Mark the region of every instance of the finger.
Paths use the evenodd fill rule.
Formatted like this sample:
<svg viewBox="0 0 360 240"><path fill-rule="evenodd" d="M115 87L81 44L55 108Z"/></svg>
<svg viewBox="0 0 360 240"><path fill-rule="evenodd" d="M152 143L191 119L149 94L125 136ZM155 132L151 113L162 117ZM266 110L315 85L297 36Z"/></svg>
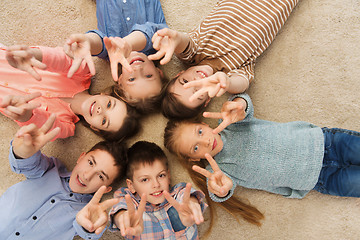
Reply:
<svg viewBox="0 0 360 240"><path fill-rule="evenodd" d="M154 54L148 56L149 59L152 60L158 60L162 58L165 54L165 52L163 51L159 51Z"/></svg>
<svg viewBox="0 0 360 240"><path fill-rule="evenodd" d="M74 74L79 68L83 60L82 58L75 58L72 62L72 64L68 72L67 77L70 78L74 75Z"/></svg>
<svg viewBox="0 0 360 240"><path fill-rule="evenodd" d="M198 205L194 205L190 208L193 216L193 218L196 224L200 224L204 221L203 218L201 208L199 204Z"/></svg>
<svg viewBox="0 0 360 240"><path fill-rule="evenodd" d="M219 112L204 112L203 115L203 117L207 118L216 119L222 119L222 114Z"/></svg>
<svg viewBox="0 0 360 240"><path fill-rule="evenodd" d="M92 198L89 203L92 204L98 204L101 200L102 197L105 192L106 188L106 186L101 186L96 192Z"/></svg>
<svg viewBox="0 0 360 240"><path fill-rule="evenodd" d="M125 236L126 234L125 220L125 216L123 216L127 214L125 213L124 213L120 215L119 218L119 224L118 229L119 227L122 236Z"/></svg>
<svg viewBox="0 0 360 240"><path fill-rule="evenodd" d="M33 92L35 93L28 94L23 97L24 101L27 102L39 97L42 95L40 92Z"/></svg>
<svg viewBox="0 0 360 240"><path fill-rule="evenodd" d="M183 203L188 204L190 200L191 184L192 183L187 183L185 189L183 200Z"/></svg>
<svg viewBox="0 0 360 240"><path fill-rule="evenodd" d="M111 63L110 64L112 76L114 81L117 82L118 82L118 62L113 60L109 62Z"/></svg>
<svg viewBox="0 0 360 240"><path fill-rule="evenodd" d="M152 38L153 48L157 50L159 50L160 43L163 38L163 37L158 36L158 35L156 32Z"/></svg>
<svg viewBox="0 0 360 240"><path fill-rule="evenodd" d="M100 214L93 225L93 227L96 231L99 227L100 228L105 225L106 226L108 222L108 216L106 212L102 212L104 213Z"/></svg>
<svg viewBox="0 0 360 240"><path fill-rule="evenodd" d="M165 56L164 57L160 62L161 65L164 65L168 63L168 61L169 63L171 59L173 54L168 52L165 52Z"/></svg>
<svg viewBox="0 0 360 240"><path fill-rule="evenodd" d="M141 197L141 199L140 203L138 207L138 213L141 217L141 219L144 211L145 211L146 201L146 195L144 192Z"/></svg>
<svg viewBox="0 0 360 240"><path fill-rule="evenodd" d="M55 121L56 117L57 116L53 113L52 113L47 120L42 126L40 129L40 131L44 132L45 133L49 131L52 127Z"/></svg>
<svg viewBox="0 0 360 240"><path fill-rule="evenodd" d="M106 224L99 227L95 230L95 234L99 235L104 229L105 229L106 225Z"/></svg>
<svg viewBox="0 0 360 240"><path fill-rule="evenodd" d="M135 212L135 208L133 203L132 202L130 195L126 194L128 195L125 195L125 198L128 210L127 210L130 216L133 216Z"/></svg>
<svg viewBox="0 0 360 240"><path fill-rule="evenodd" d="M114 206L114 205L119 203L120 199L118 198L111 198L113 199L109 199L105 201L100 204L101 205L101 209L106 210L111 207Z"/></svg>
<svg viewBox="0 0 360 240"><path fill-rule="evenodd" d="M185 89L192 87L202 87L203 83L202 81L203 79L199 80L196 80L185 83L183 86Z"/></svg>
<svg viewBox="0 0 360 240"><path fill-rule="evenodd" d="M21 107L17 107L10 105L11 106L7 106L6 110L9 112L11 112L11 113L16 115L20 115L20 116L24 114L24 110L23 106Z"/></svg>
<svg viewBox="0 0 360 240"><path fill-rule="evenodd" d="M211 98L215 97L218 92L219 92L219 91L221 87L219 82L218 84L217 84L213 87L208 90L208 94L210 98Z"/></svg>
<svg viewBox="0 0 360 240"><path fill-rule="evenodd" d="M214 171L221 171L216 162L210 154L206 153L205 156L205 157L211 166Z"/></svg>
<svg viewBox="0 0 360 240"><path fill-rule="evenodd" d="M216 93L216 97L220 97L221 96L225 93L227 92L226 89L221 87L217 94Z"/></svg>
<svg viewBox="0 0 360 240"><path fill-rule="evenodd" d="M3 113L8 117L14 120L18 120L20 118L19 114L13 113L13 112L8 110L7 108L10 108L11 106L8 107L3 110Z"/></svg>
<svg viewBox="0 0 360 240"><path fill-rule="evenodd" d="M40 69L44 70L46 69L47 65L38 60L34 58L31 58L30 61L33 66Z"/></svg>
<svg viewBox="0 0 360 240"><path fill-rule="evenodd" d="M220 197L224 196L223 191L221 191L221 186L219 186L216 182L216 180L209 180L208 183L209 191L211 188L211 192L219 196Z"/></svg>
<svg viewBox="0 0 360 240"><path fill-rule="evenodd" d="M41 77L36 70L32 67L28 65L24 67L24 71L26 71L28 73L34 78L39 81L41 80Z"/></svg>
<svg viewBox="0 0 360 240"><path fill-rule="evenodd" d="M25 134L33 132L36 128L37 130L37 126L33 123L32 124L26 125L20 128L15 135L17 137L23 136Z"/></svg>
<svg viewBox="0 0 360 240"><path fill-rule="evenodd" d="M180 203L173 198L167 191L162 192L164 193L164 196L167 201L179 212L180 210Z"/></svg>
<svg viewBox="0 0 360 240"><path fill-rule="evenodd" d="M94 226L92 222L86 217L81 214L78 214L76 219L79 224L80 225L86 229L87 231L92 232L94 231Z"/></svg>
<svg viewBox="0 0 360 240"><path fill-rule="evenodd" d="M225 119L214 129L213 128L213 133L216 134L220 133L222 131L228 126L232 123L231 122Z"/></svg>
<svg viewBox="0 0 360 240"><path fill-rule="evenodd" d="M96 72L95 67L94 61L93 60L91 56L89 55L88 54L85 58L85 60L92 76L94 76Z"/></svg>
<svg viewBox="0 0 360 240"><path fill-rule="evenodd" d="M123 57L119 59L119 61L123 68L124 67L128 72L132 73L133 71L132 67L131 66L125 57Z"/></svg>
<svg viewBox="0 0 360 240"><path fill-rule="evenodd" d="M196 165L195 164L192 168L193 170L206 177L209 178L211 177L211 173L205 169L200 167Z"/></svg>

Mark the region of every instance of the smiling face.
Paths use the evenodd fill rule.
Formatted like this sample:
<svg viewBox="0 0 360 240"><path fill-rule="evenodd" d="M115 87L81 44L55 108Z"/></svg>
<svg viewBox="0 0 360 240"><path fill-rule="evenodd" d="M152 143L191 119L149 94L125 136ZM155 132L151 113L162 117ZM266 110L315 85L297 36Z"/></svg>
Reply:
<svg viewBox="0 0 360 240"><path fill-rule="evenodd" d="M125 93L126 98L131 101L132 100L138 100L147 98L159 95L161 91L162 86L161 79L161 70L155 67L153 61L149 60L147 56L141 52L137 52L133 51L127 59L129 63L132 68L133 72L131 73L123 67L122 69L122 73L119 78L118 83Z"/></svg>
<svg viewBox="0 0 360 240"><path fill-rule="evenodd" d="M170 179L170 173L166 166L159 160L155 160L152 164L141 164L134 169L133 174L132 180L128 179L126 181L128 187L132 193L138 193L141 197L144 192L147 198L147 202L152 203L150 204L156 205L160 204L166 200L163 193L164 190L169 191Z"/></svg>
<svg viewBox="0 0 360 240"><path fill-rule="evenodd" d="M82 115L86 121L94 129L107 131L114 132L118 131L121 127L127 114L127 109L126 104L122 101L113 97L105 95L93 95L83 102L81 107L82 111Z"/></svg>
<svg viewBox="0 0 360 240"><path fill-rule="evenodd" d="M215 156L217 154L222 150L223 146L223 142L219 134L214 134L212 128L205 124L186 123L180 125L176 131L177 136L178 136L176 145L178 146L178 150L182 155L187 156L193 160L205 159L205 153L209 153L211 156Z"/></svg>
<svg viewBox="0 0 360 240"><path fill-rule="evenodd" d="M202 79L210 76L213 74L213 70L210 66L206 65L200 65L198 66L194 66L189 68L180 74L173 85L169 89L176 97L182 104L190 108L195 108L203 103L209 99L208 95L204 94L199 97L190 103L189 98L199 89L196 87L191 87L186 89L182 86L188 82Z"/></svg>
<svg viewBox="0 0 360 240"><path fill-rule="evenodd" d="M73 170L70 177L69 185L72 191L78 193L93 193L97 191L102 185L108 186L112 183L117 176L119 171L118 167L114 167L115 161L113 157L106 151L97 149L87 153L83 153L79 158L76 165ZM111 191L111 187L108 187L107 192Z"/></svg>

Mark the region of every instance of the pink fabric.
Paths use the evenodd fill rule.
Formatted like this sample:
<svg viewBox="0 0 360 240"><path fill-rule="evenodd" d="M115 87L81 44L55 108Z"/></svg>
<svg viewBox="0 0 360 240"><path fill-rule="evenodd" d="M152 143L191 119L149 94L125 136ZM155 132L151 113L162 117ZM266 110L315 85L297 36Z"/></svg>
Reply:
<svg viewBox="0 0 360 240"><path fill-rule="evenodd" d="M60 47L55 48L43 47L37 47L42 50L43 56L42 62L47 65L47 71L37 70L42 77L42 81L35 80L32 76L25 72L14 68L9 65L5 57L5 49L0 47L0 99L7 95L23 95L35 92L41 92L42 96L32 101L41 103L41 107L33 111L33 116L28 122L22 123L16 121L20 126L33 123L40 127L47 120L51 113L56 113L57 117L54 127L59 127L62 129L56 138L65 138L74 135L75 123L80 120L71 110L69 104L59 99L62 97L72 97L77 93L84 91L90 87L91 79L91 75L86 64L83 63L71 79L67 78L67 73L73 60L67 56ZM0 112L4 112L1 107Z"/></svg>

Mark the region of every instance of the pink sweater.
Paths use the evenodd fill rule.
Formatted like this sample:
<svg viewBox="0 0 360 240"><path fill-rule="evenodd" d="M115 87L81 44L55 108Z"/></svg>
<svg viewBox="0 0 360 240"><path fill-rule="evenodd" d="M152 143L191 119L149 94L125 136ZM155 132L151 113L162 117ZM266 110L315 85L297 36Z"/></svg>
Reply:
<svg viewBox="0 0 360 240"><path fill-rule="evenodd" d="M43 58L42 62L47 65L47 71L37 70L42 78L41 82L36 80L26 72L14 68L9 65L5 57L5 49L0 47L0 99L7 95L23 95L35 92L41 92L42 96L32 101L41 103L41 106L33 111L33 116L28 122L20 122L16 121L20 126L34 123L38 126L42 126L45 121L47 120L51 113L56 113L57 117L53 127L60 127L61 131L56 138L65 138L74 135L75 124L79 119L70 108L69 104L60 99L62 97L72 97L76 94L89 88L91 81L91 75L86 64L82 64L77 72L70 79L66 77L69 69L73 60L67 56L60 47L55 48L43 47L36 47L42 50ZM4 112L1 107L0 112Z"/></svg>

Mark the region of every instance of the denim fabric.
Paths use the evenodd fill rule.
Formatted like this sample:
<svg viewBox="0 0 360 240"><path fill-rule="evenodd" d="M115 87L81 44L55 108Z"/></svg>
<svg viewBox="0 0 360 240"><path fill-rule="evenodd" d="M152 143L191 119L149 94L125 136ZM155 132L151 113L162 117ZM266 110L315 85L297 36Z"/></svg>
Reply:
<svg viewBox="0 0 360 240"><path fill-rule="evenodd" d="M360 133L355 131L333 128L331 129L323 128L325 143L325 149L322 169L320 173L319 179L314 189L321 193L340 196L353 197L360 197Z"/></svg>

